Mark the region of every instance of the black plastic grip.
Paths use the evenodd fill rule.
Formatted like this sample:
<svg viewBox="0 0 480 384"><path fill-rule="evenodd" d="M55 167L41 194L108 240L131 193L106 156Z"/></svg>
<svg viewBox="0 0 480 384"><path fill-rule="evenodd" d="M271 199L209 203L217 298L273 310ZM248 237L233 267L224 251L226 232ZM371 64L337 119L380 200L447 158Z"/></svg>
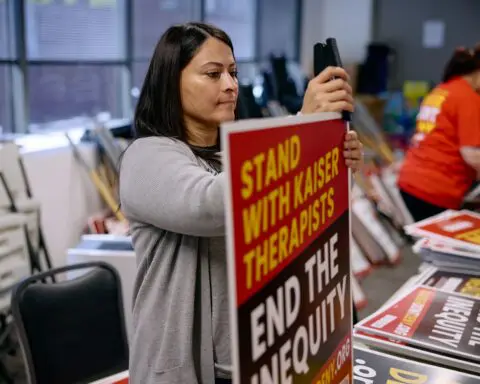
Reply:
<svg viewBox="0 0 480 384"><path fill-rule="evenodd" d="M335 66L342 67L342 63L338 49L337 43L335 38L328 38L326 41L326 45L328 46L330 51L332 55L332 62Z"/></svg>
<svg viewBox="0 0 480 384"><path fill-rule="evenodd" d="M313 57L314 65L314 76L316 76L320 73L328 66L328 62L327 61L328 57L326 49L326 46L322 43L316 43L314 46L314 59Z"/></svg>
<svg viewBox="0 0 480 384"><path fill-rule="evenodd" d="M343 67L343 65L340 56L337 43L335 38L329 38L327 39L326 40L326 46L330 55L330 59L331 61L330 65L338 67ZM343 111L342 116L343 120L351 122L351 112L347 111Z"/></svg>

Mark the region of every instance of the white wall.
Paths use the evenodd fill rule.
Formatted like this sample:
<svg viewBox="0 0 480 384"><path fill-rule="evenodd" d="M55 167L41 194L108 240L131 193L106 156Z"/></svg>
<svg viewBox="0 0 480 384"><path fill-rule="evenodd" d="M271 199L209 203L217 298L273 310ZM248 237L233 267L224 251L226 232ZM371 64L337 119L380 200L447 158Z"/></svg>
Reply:
<svg viewBox="0 0 480 384"><path fill-rule="evenodd" d="M26 170L35 200L41 201L41 220L47 245L51 255L53 266L59 266L66 264L67 249L74 246L78 243L89 216L101 211L103 205L100 197L85 171L76 162L69 147L65 145L52 149L32 149L23 151L23 157ZM97 164L96 150L92 145L83 144L79 147L81 152L89 164Z"/></svg>
<svg viewBox="0 0 480 384"><path fill-rule="evenodd" d="M301 40L301 62L302 66L307 73L311 74L313 63L313 46L316 42L323 41L329 37L336 37L341 57L344 64L363 61L367 44L371 41L372 35L373 9L373 0L303 0Z"/></svg>

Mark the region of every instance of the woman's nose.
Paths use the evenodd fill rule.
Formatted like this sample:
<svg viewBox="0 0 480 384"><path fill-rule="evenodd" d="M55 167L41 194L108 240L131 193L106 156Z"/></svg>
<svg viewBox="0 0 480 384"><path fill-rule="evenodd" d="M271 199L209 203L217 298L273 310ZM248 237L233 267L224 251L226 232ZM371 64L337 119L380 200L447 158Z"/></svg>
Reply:
<svg viewBox="0 0 480 384"><path fill-rule="evenodd" d="M222 77L223 84L223 88L226 90L233 90L237 88L238 86L236 79L231 74L227 72Z"/></svg>

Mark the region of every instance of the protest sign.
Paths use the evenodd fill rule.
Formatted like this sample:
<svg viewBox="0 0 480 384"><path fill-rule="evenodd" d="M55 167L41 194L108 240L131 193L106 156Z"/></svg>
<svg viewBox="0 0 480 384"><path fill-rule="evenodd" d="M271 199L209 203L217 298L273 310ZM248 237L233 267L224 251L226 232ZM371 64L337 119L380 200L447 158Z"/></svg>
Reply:
<svg viewBox="0 0 480 384"><path fill-rule="evenodd" d="M350 276L350 262L349 172L343 156L346 126L337 113L245 121L228 124L222 127L225 168L228 184L226 195L229 284L231 312L233 373L234 383L265 384L279 384L324 382L330 384L351 383L352 357L351 353L352 303Z"/></svg>
<svg viewBox="0 0 480 384"><path fill-rule="evenodd" d="M394 355L402 356L409 359L420 360L434 365L438 365L476 374L480 373L480 366L475 362L444 353L440 353L420 347L420 346L411 344L383 336L377 335L363 331L355 327L353 332L354 346L355 343L363 345Z"/></svg>
<svg viewBox="0 0 480 384"><path fill-rule="evenodd" d="M462 247L478 253L480 250L480 214L466 210L456 211L448 210L435 216L405 227L405 231L409 234L416 237L425 237L431 239L442 241L453 247Z"/></svg>
<svg viewBox="0 0 480 384"><path fill-rule="evenodd" d="M434 287L434 288L449 292L455 292L475 297L480 297L480 272L451 269L444 269L432 268L428 274L425 274L419 284Z"/></svg>
<svg viewBox="0 0 480 384"><path fill-rule="evenodd" d="M417 286L408 293L390 305L384 308L358 323L356 328L360 331L398 341L429 351L439 354L445 354L458 359L467 360L476 364L480 363L480 300L476 298L454 293L437 290L431 287L423 286Z"/></svg>

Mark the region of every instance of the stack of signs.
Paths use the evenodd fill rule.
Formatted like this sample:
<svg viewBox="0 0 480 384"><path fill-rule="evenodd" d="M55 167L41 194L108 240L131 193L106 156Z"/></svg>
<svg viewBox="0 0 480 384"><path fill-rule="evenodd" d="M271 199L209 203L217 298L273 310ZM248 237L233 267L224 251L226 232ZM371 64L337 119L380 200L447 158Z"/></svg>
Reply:
<svg viewBox="0 0 480 384"><path fill-rule="evenodd" d="M361 310L368 304L367 299L363 290L360 284L359 280L364 278L372 272L372 266L357 243L353 237L350 240L351 269L352 271L351 281L352 283L352 295L354 304L357 310Z"/></svg>
<svg viewBox="0 0 480 384"><path fill-rule="evenodd" d="M351 263L352 275L351 279L352 285L352 294L353 300L355 307L359 310L363 309L368 303L364 292L360 284L359 280L365 278L372 271L372 267L368 260L365 256L363 252L353 237L352 236L350 243Z"/></svg>
<svg viewBox="0 0 480 384"><path fill-rule="evenodd" d="M468 269L480 271L480 252L474 252L465 248L450 245L445 242L424 238L416 242L413 247L413 251L421 257L424 262L429 263L435 266L443 268L453 268Z"/></svg>
<svg viewBox="0 0 480 384"><path fill-rule="evenodd" d="M346 384L352 382L352 308L350 256L349 172L345 165L343 150L346 128L338 113L245 121L227 124L222 128L227 184L226 196L229 286L232 340L233 381L237 384L337 383Z"/></svg>
<svg viewBox="0 0 480 384"><path fill-rule="evenodd" d="M353 234L358 244L366 256L373 265L384 264L382 263L397 264L400 260L400 248L396 243L388 229L384 225L378 216L374 206L357 185L354 185L352 193L352 226Z"/></svg>
<svg viewBox="0 0 480 384"><path fill-rule="evenodd" d="M400 212L400 217L396 218L398 222L408 225L414 223L413 219L410 212L406 206L398 187L398 168L395 164L388 167L383 168L381 176L383 184L388 193L396 207L399 214Z"/></svg>
<svg viewBox="0 0 480 384"><path fill-rule="evenodd" d="M416 358L457 369L480 373L480 299L453 292L448 292L425 286L417 286L398 299L357 324L355 337L358 341L399 354Z"/></svg>
<svg viewBox="0 0 480 384"><path fill-rule="evenodd" d="M373 270L372 266L366 257L364 253L354 238L351 238L351 264L352 272L357 278L362 279L369 275Z"/></svg>
<svg viewBox="0 0 480 384"><path fill-rule="evenodd" d="M355 276L351 276L352 294L353 301L356 309L360 310L364 309L367 305L368 301L364 292L359 282Z"/></svg>
<svg viewBox="0 0 480 384"><path fill-rule="evenodd" d="M399 384L425 384L429 383L434 384L475 384L479 382L479 378L469 374L463 373L457 371L402 358L376 351L358 347L354 347L354 384L374 384L378 383Z"/></svg>
<svg viewBox="0 0 480 384"><path fill-rule="evenodd" d="M480 270L480 215L473 212L464 210L460 211L455 211L449 210L433 217L405 227L406 232L414 237L419 237L420 239L413 247L414 252L420 255L424 261L428 262L440 267L464 268Z"/></svg>

